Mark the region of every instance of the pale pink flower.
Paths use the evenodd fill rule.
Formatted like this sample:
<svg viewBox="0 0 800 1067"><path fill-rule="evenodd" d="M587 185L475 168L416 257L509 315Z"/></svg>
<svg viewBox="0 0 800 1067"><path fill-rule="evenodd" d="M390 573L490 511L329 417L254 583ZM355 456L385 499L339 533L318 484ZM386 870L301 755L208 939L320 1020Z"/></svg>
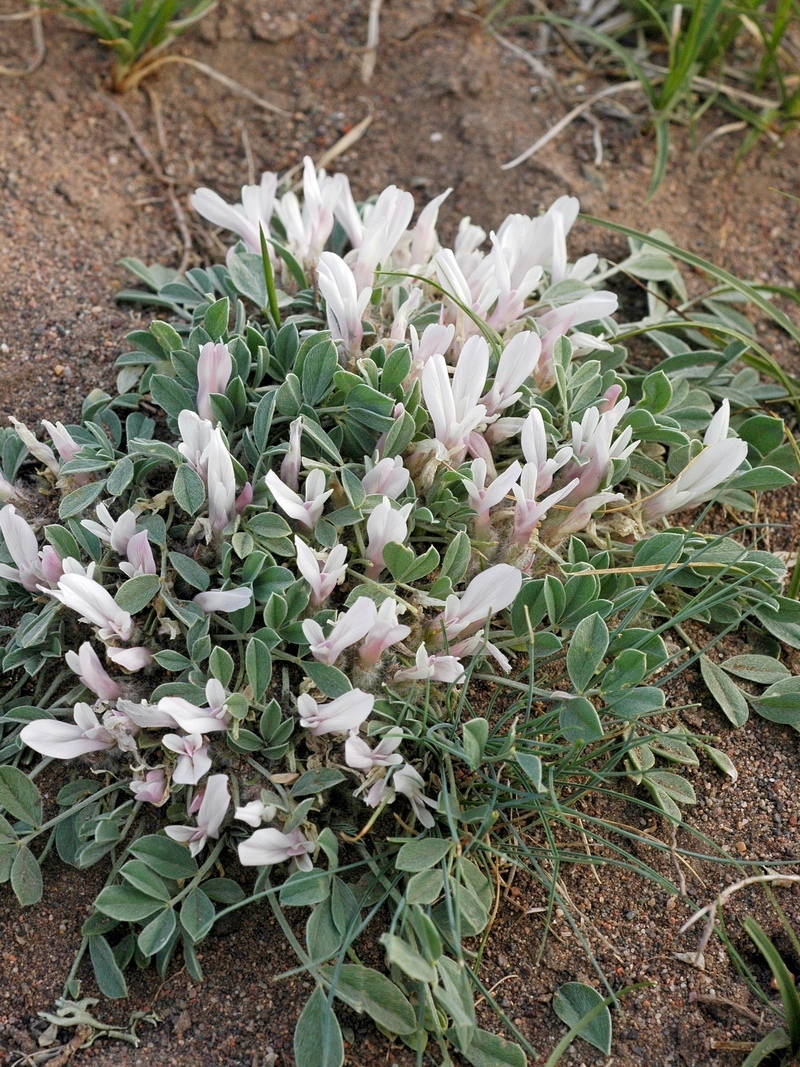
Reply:
<svg viewBox="0 0 800 1067"><path fill-rule="evenodd" d="M192 856L196 856L203 848L209 838L218 839L221 826L230 805L229 780L227 775L217 774L209 777L197 813L197 827L177 826L169 826L165 828L165 833L174 840L188 844Z"/></svg>
<svg viewBox="0 0 800 1067"><path fill-rule="evenodd" d="M230 230L241 237L250 252L261 253L260 229L267 234L274 209L278 178L277 174L266 172L262 175L260 185L250 185L242 187L242 199L240 204L229 205L215 192L207 188L199 188L190 198L190 204L196 212L214 225Z"/></svg>
<svg viewBox="0 0 800 1067"><path fill-rule="evenodd" d="M15 502L19 503L22 499L21 495L14 485L3 475L2 471L0 471L0 503Z"/></svg>
<svg viewBox="0 0 800 1067"><path fill-rule="evenodd" d="M435 438L442 446L443 458L448 458L455 466L463 460L472 434L486 420L486 407L478 401L485 384L489 358L488 346L482 337L472 337L464 344L451 384L443 355L433 354L422 370L423 396L433 424Z"/></svg>
<svg viewBox="0 0 800 1067"><path fill-rule="evenodd" d="M426 805L435 810L437 806L437 802L423 794L424 781L419 774L410 764L406 763L394 772L391 780L391 784L396 793L407 796L414 813L424 827L431 828L435 821L431 815L426 809Z"/></svg>
<svg viewBox="0 0 800 1067"><path fill-rule="evenodd" d="M574 479L565 486L537 502L536 497L539 490L539 475L537 465L531 461L523 467L519 485L512 486L516 499L513 539L514 543L527 544L533 532L550 508L567 498L579 484L578 479Z"/></svg>
<svg viewBox="0 0 800 1067"><path fill-rule="evenodd" d="M205 691L207 706L202 708L181 697L163 696L158 703L158 712L169 716L183 730L188 734L202 734L226 730L230 719L226 703L227 695L221 683L216 678L207 680Z"/></svg>
<svg viewBox="0 0 800 1067"><path fill-rule="evenodd" d="M339 183L325 174L324 170L316 171L312 160L307 155L304 160L303 195L302 209L296 194L292 191L287 192L275 203L275 212L283 225L286 235L286 245L296 258L307 267L315 266L333 227L333 210L341 196Z"/></svg>
<svg viewBox="0 0 800 1067"><path fill-rule="evenodd" d="M100 522L86 519L81 519L81 525L103 542L109 544L113 551L119 555L123 555L127 552L128 543L136 532L136 517L132 510L126 510L115 520L111 515L106 505L101 503L96 506L96 513Z"/></svg>
<svg viewBox="0 0 800 1067"><path fill-rule="evenodd" d="M269 866L291 860L297 870L308 871L314 869L311 856L316 846L305 837L298 828L286 834L276 828L266 828L258 830L249 838L238 845L239 862L244 866Z"/></svg>
<svg viewBox="0 0 800 1067"><path fill-rule="evenodd" d="M158 807L164 806L169 797L166 774L163 768L158 768L147 771L144 780L135 780L130 783L130 788L138 802L146 802Z"/></svg>
<svg viewBox="0 0 800 1067"><path fill-rule="evenodd" d="M297 536L295 536L298 569L311 588L313 602L318 605L325 601L343 578L347 569L347 548L343 545L336 545L328 554L316 553Z"/></svg>
<svg viewBox="0 0 800 1067"><path fill-rule="evenodd" d="M405 491L410 479L409 471L404 467L402 457L385 457L367 471L361 481L367 495L379 495L395 500Z"/></svg>
<svg viewBox="0 0 800 1067"><path fill-rule="evenodd" d="M439 245L436 228L440 206L453 190L449 187L445 192L432 199L421 212L411 234L411 240L410 261L411 265L427 265L436 251Z"/></svg>
<svg viewBox="0 0 800 1067"><path fill-rule="evenodd" d="M437 323L427 325L420 338L416 329L413 325L408 326L411 344L412 368L409 377L414 379L420 376L422 369L432 355L436 354L444 356L449 350L455 335L455 326L451 324L445 325Z"/></svg>
<svg viewBox="0 0 800 1067"><path fill-rule="evenodd" d="M275 805L267 805L260 799L255 799L242 806L236 808L234 817L238 820L242 821L254 828L258 827L264 822L270 822L276 817L277 809Z"/></svg>
<svg viewBox="0 0 800 1067"><path fill-rule="evenodd" d="M213 430L207 452L207 468L208 515L211 528L216 534L222 534L233 521L236 515L235 506L236 487L234 470L231 456L221 430L218 426Z"/></svg>
<svg viewBox="0 0 800 1067"><path fill-rule="evenodd" d="M319 258L318 273L319 289L326 302L327 323L333 340L342 341L347 352L356 353L360 350L363 333L362 318L372 296L372 290L368 285L358 290L356 279L345 261L332 252L323 252Z"/></svg>
<svg viewBox="0 0 800 1067"><path fill-rule="evenodd" d="M154 557L149 542L147 530L142 530L129 539L126 552L129 561L119 563L119 569L130 578L146 574L153 575L157 574Z"/></svg>
<svg viewBox="0 0 800 1067"><path fill-rule="evenodd" d="M384 733L378 744L373 749L359 736L356 730L352 731L345 744L345 763L350 767L363 773L367 773L377 768L396 766L403 762L403 757L395 751L403 740L403 729L399 727L392 727Z"/></svg>
<svg viewBox="0 0 800 1067"><path fill-rule="evenodd" d="M423 293L421 289L414 287L407 298L397 309L389 333L389 339L400 342L405 340L409 320L419 307L422 301Z"/></svg>
<svg viewBox="0 0 800 1067"><path fill-rule="evenodd" d="M122 649L108 645L106 649L106 655L111 661L129 672L136 672L150 665L153 661L153 656L149 649L142 646Z"/></svg>
<svg viewBox="0 0 800 1067"><path fill-rule="evenodd" d="M74 724L52 719L41 719L28 723L21 732L20 738L29 747L40 754L59 759L72 759L91 752L110 749L116 745L116 740L100 721L92 708L87 703L76 703L73 714Z"/></svg>
<svg viewBox="0 0 800 1067"><path fill-rule="evenodd" d="M194 733L183 737L176 734L165 734L160 741L164 747L178 755L176 766L173 772L172 779L175 783L194 785L211 769L212 761L208 754L208 749L200 733Z"/></svg>
<svg viewBox="0 0 800 1067"><path fill-rule="evenodd" d="M457 637L465 637L484 624L491 615L510 606L518 595L522 582L522 573L516 568L507 564L497 564L478 574L470 583L462 595L451 594L447 599L442 619L447 637L451 641Z"/></svg>
<svg viewBox="0 0 800 1067"><path fill-rule="evenodd" d="M283 484L278 476L272 470L267 474L265 481L277 504L289 517L299 522L312 531L323 512L325 502L331 495L334 490L326 490L326 474L318 468L313 468L307 475L304 489L305 499Z"/></svg>
<svg viewBox="0 0 800 1067"><path fill-rule="evenodd" d="M549 544L583 530L592 519L594 514L611 503L622 503L626 500L623 494L608 491L604 491L583 499L574 507L558 518L551 517L547 520L546 531L542 539Z"/></svg>
<svg viewBox="0 0 800 1067"><path fill-rule="evenodd" d="M371 598L364 596L358 598L348 610L341 614L326 639L320 625L314 619L307 619L302 624L303 632L310 645L310 650L315 659L332 666L341 654L349 647L361 641L375 624L377 617L377 609Z"/></svg>
<svg viewBox="0 0 800 1067"><path fill-rule="evenodd" d="M29 592L35 593L45 579L42 566L42 556L39 549L36 535L26 521L18 514L14 505L9 503L0 508L0 530L6 547L16 566L12 567L5 564L0 564L0 577L19 583Z"/></svg>
<svg viewBox="0 0 800 1067"><path fill-rule="evenodd" d="M319 704L308 694L303 694L298 697L297 708L300 719L300 724L314 736L321 736L331 734L345 734L359 727L369 716L373 708L375 697L356 688L343 694L327 704Z"/></svg>
<svg viewBox="0 0 800 1067"><path fill-rule="evenodd" d="M573 459L564 467L561 477L565 482L577 477L578 484L566 499L567 503L576 504L586 497L594 495L608 478L614 460L625 460L635 449L638 443L632 440L632 428L628 427L612 442L613 434L626 413L630 403L628 398L618 400L610 409L601 413L598 407L589 407L584 413L581 423L573 422L571 444Z"/></svg>
<svg viewBox="0 0 800 1067"><path fill-rule="evenodd" d="M138 727L146 729L174 728L178 725L174 718L166 712L159 710L158 706L143 700L138 703L130 700L119 698L116 705L117 709Z"/></svg>
<svg viewBox="0 0 800 1067"><path fill-rule="evenodd" d="M42 463L54 474L58 475L60 468L59 462L51 448L38 440L25 424L19 421L13 416L8 416L18 436L26 447L31 455Z"/></svg>
<svg viewBox="0 0 800 1067"><path fill-rule="evenodd" d="M552 459L548 459L548 450L546 433L543 419L540 410L534 407L529 412L521 429L521 445L524 456L528 464L534 464L536 471L536 489L538 493L545 492L551 487L554 474L566 464L573 456L572 448L568 446L561 447Z"/></svg>
<svg viewBox="0 0 800 1067"><path fill-rule="evenodd" d="M404 668L394 674L394 682L411 681L440 681L448 684L457 681L464 673L464 668L457 656L438 653L429 654L423 642L417 649L414 667Z"/></svg>
<svg viewBox="0 0 800 1067"><path fill-rule="evenodd" d="M208 451L214 429L213 425L209 420L203 419L195 412L185 408L178 416L179 430L182 440L177 446L178 450L186 459L193 470L200 475L204 482L207 480L207 463Z"/></svg>
<svg viewBox="0 0 800 1067"><path fill-rule="evenodd" d="M122 694L122 689L107 673L103 667L99 658L89 642L84 642L77 653L71 650L66 651L65 660L69 668L78 675L82 683L104 701L114 701Z"/></svg>
<svg viewBox="0 0 800 1067"><path fill-rule="evenodd" d="M383 555L385 547L390 543L404 544L408 537L408 517L414 505L410 502L397 509L393 507L389 497L384 496L381 503L370 513L367 522L368 543L366 553L368 564L366 571L367 577L376 578L384 568L385 564Z"/></svg>
<svg viewBox="0 0 800 1067"><path fill-rule="evenodd" d="M514 489L523 469L516 459L505 471L486 486L487 466L483 458L474 459L471 465L472 479L463 479L469 502L476 514L475 523L476 531L486 535L491 528L490 513L492 508L502 503L510 492Z"/></svg>
<svg viewBox="0 0 800 1067"><path fill-rule="evenodd" d="M515 403L521 396L520 388L533 374L541 353L541 341L537 334L531 331L523 331L512 338L505 347L499 360L492 387L480 400L486 408L487 418L495 415Z"/></svg>
<svg viewBox="0 0 800 1067"><path fill-rule="evenodd" d="M82 447L65 428L62 423L57 421L55 425L47 420L42 420L42 424L48 432L61 459L66 462L75 457Z"/></svg>
<svg viewBox="0 0 800 1067"><path fill-rule="evenodd" d="M118 607L110 593L102 586L87 576L71 573L66 573L60 578L56 589L41 589L68 607L77 612L82 620L98 628L98 635L104 642L116 638L127 642L134 632L134 623L129 613Z"/></svg>
<svg viewBox="0 0 800 1067"><path fill-rule="evenodd" d="M299 417L290 423L289 434L289 446L280 467L280 480L288 488L297 493L299 486L299 475L302 459L301 442L303 427L303 418Z"/></svg>
<svg viewBox="0 0 800 1067"><path fill-rule="evenodd" d="M193 597L193 601L206 613L223 613L234 612L248 606L252 600L253 592L251 588L244 586L226 590L212 590L199 593Z"/></svg>
<svg viewBox="0 0 800 1067"><path fill-rule="evenodd" d="M354 280L359 287L371 286L378 266L387 266L395 249L407 229L414 211L413 195L392 185L382 191L375 204L366 208L364 214L365 218L360 245L352 255Z"/></svg>
<svg viewBox="0 0 800 1067"><path fill-rule="evenodd" d="M64 572L64 562L52 546L46 544L41 551L41 569L45 581L52 585L56 585L58 581Z"/></svg>
<svg viewBox="0 0 800 1067"><path fill-rule="evenodd" d="M373 666L379 662L385 650L408 637L411 631L409 626L398 623L398 604L393 598L387 598L381 604L377 612L377 618L368 632L366 639L359 652L361 660L366 666Z"/></svg>
<svg viewBox="0 0 800 1067"><path fill-rule="evenodd" d="M227 344L210 341L201 347L197 367L198 386L197 401L197 410L200 418L216 423L210 401L210 394L224 394L230 380L233 367L232 360Z"/></svg>

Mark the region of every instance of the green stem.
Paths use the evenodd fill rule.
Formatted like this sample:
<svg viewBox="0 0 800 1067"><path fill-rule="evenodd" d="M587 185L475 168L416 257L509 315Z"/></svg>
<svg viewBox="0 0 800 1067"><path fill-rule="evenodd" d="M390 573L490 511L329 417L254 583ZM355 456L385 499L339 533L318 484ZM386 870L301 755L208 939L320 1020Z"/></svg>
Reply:
<svg viewBox="0 0 800 1067"><path fill-rule="evenodd" d="M260 237L262 261L270 315L277 330L281 329L281 319L275 283L274 274L264 229L260 226Z"/></svg>

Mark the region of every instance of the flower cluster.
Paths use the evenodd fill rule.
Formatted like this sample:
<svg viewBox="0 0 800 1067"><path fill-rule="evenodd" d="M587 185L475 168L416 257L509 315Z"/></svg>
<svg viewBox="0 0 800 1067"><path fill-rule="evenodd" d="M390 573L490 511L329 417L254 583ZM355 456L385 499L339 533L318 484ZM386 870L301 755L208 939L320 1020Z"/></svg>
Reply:
<svg viewBox="0 0 800 1067"><path fill-rule="evenodd" d="M169 291L189 325L183 332L159 322L122 365L128 383L162 413L162 434L141 411L127 417L127 455L114 438L114 405L98 405L79 428L44 423L52 448L14 419L15 433L39 467L37 485L62 492L62 526L48 526L44 545L33 501L34 480L0 479L3 588L15 603L47 605L60 616L66 663L91 698L74 703L69 717L38 717L20 732L25 745L46 756L70 760L87 756L128 777L136 801L166 810L165 833L198 854L230 825L244 865L312 867L327 790L347 783L356 801L379 811L403 796L422 827L433 827L438 803L422 749L404 727L404 706L425 703L436 718L448 685L463 685L482 658L508 673L522 647L506 621L525 583L548 569L564 543L576 533L601 546L612 536L633 544L663 516L708 502L747 460L747 443L730 434L730 402L723 400L701 441L675 417L644 419L614 368L617 296L598 287L602 264L594 254L570 264L566 240L579 211L576 199L563 196L539 219L514 214L489 235L464 218L452 248L440 247L436 221L447 192L430 202L412 226L413 197L393 186L359 208L343 175L327 175L305 160L302 201L267 173L232 206L205 188L191 199L198 213L241 239L217 271L194 271ZM337 773L319 786L316 803L299 802L290 786L321 768ZM662 474L668 446L674 477ZM268 322L276 306L286 320Z"/></svg>

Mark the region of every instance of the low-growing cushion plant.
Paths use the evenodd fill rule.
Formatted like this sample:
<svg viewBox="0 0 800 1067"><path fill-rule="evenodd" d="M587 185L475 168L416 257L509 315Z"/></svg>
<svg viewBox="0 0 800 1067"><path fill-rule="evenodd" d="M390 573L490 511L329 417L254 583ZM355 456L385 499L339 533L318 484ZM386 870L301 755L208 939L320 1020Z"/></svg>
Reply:
<svg viewBox="0 0 800 1067"><path fill-rule="evenodd" d="M328 176L306 161L302 200L267 173L232 206L204 188L192 198L197 212L238 236L223 264L179 273L126 261L148 291L122 294L166 310L167 318L130 335L113 396L96 389L84 402L80 425L43 422L49 444L18 421L1 436L0 597L6 691L0 730L0 874L24 904L36 904L43 892L39 861L51 848L79 870L104 860L111 871L82 932L103 994L124 997L126 967L152 959L163 976L176 955L201 979L196 949L221 916L255 899L270 907L316 989L297 1023L295 1053L300 1067L341 1064L344 1046L334 1004L340 1000L419 1051L435 1042L445 1063L454 1048L474 1064L520 1064L532 1050L481 983L480 964L502 871L515 865L548 884L551 910L561 898L547 861L588 794L633 789L643 805L676 823L696 795L681 769L707 758L735 777L724 751L679 725L666 732L651 720L665 709L665 683L698 658L714 698L738 725L751 708L798 727L798 684L778 659L762 652L717 665L707 648L743 623L800 646L798 608L783 593L785 564L769 552L701 531L697 522L714 499L747 514L760 491L791 484L796 454L780 420L757 409L785 392L737 361L748 356L748 321L717 293L698 313L686 314L683 279L669 255L635 239L623 268L648 294L644 318L621 325L616 294L602 287L616 271L593 254L570 263L566 240L579 208L563 196L540 218L512 214L490 237L465 218L451 249L438 243L439 196L412 222L414 199L394 186L358 207L344 175ZM34 779L50 759L68 761L77 772L45 816ZM586 840L604 840L606 860L658 877L582 807ZM519 1044L476 1026L475 992L497 1009ZM584 1003L596 1016L605 1006L567 989L559 1002L571 1027ZM695 636L670 653L663 635L693 625ZM309 908L303 939L286 919L285 909ZM385 959L360 935L374 922ZM743 690L734 677L768 686L760 696ZM76 961L65 991L79 991Z"/></svg>

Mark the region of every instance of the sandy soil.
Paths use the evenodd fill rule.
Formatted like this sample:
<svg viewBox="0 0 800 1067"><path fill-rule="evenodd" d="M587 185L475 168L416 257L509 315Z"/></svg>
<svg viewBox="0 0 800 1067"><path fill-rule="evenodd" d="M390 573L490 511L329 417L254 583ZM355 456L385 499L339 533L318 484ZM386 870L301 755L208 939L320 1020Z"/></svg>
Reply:
<svg viewBox="0 0 800 1067"><path fill-rule="evenodd" d="M680 244L746 277L778 285L800 285L798 206L774 190L799 193L800 140L775 150L761 144L737 167L735 140L720 138L695 155L687 130L677 129L669 173L656 199L644 205L654 148L645 128L600 113L604 159L596 165L592 125L579 122L527 164L506 172L500 169L569 109L524 62L482 31L469 9L453 0L392 0L384 5L383 35L374 78L367 88L360 80L360 48L366 36L367 1L297 0L290 5L243 0L220 5L175 51L209 63L287 111L286 117L264 112L186 66L170 65L148 83L163 113L166 151L160 149L151 98L141 90L119 100L183 202L195 186L208 185L232 199L253 168L284 170L309 153L316 158L371 111L370 130L335 166L348 172L358 197L394 182L413 190L421 205L448 185L454 188L442 214L444 237L464 213L489 229L511 211L537 212L562 192L578 195L586 212L645 228L661 227ZM15 413L33 426L41 417L74 418L87 391L113 382L113 361L143 317L113 296L130 281L115 263L123 254L177 266L185 248L164 184L143 157L105 93L106 59L90 38L48 16L47 59L32 77L0 81L0 415ZM700 998L728 997L758 1015L758 1006L712 941L703 972L675 960L672 953L692 951L695 935L676 936L689 905L629 876L583 869L564 875L585 937L617 987L644 978L653 984L625 1001L610 1061L582 1042L561 1061L573 1065L734 1067L744 1054L714 1048L717 1042L753 1041L775 1024ZM292 1025L311 987L300 978L274 984L271 976L292 965L271 917L254 905L232 929L208 939L201 957L209 979L198 987L181 971L162 982L150 972L131 976L132 1001L97 1007L98 1016L122 1023L132 1010L157 1013L159 1026L140 1025L141 1048L103 1041L70 1056L76 1067L212 1064L290 1067ZM798 735L756 719L734 734L690 671L671 702L696 704L690 721L698 731L717 734L741 772L734 786L704 766L694 775L700 802L690 822L744 861L798 857ZM47 861L45 899L35 911L21 911L6 889L0 897L0 1064L33 1063L44 1024L35 1013L49 1009L61 988L102 875L66 869ZM536 963L542 930L540 893L518 879L500 911L482 974L508 1013L545 1057L563 1033L547 1002L562 981L593 979L590 964L562 919L554 925L542 963ZM345 1012L348 1064L410 1062L405 1050L390 1047L361 1017ZM689 894L707 901L733 874L695 862L685 873ZM0 65L20 62L29 47L23 23L0 23ZM220 252L216 238L186 209L194 262ZM576 230L576 247L624 255L621 242L582 223ZM752 911L773 932L776 921L755 892L731 909L731 928L744 950L736 919ZM776 523L796 524L798 494L784 491L769 513ZM763 335L787 369L800 372L800 354L768 331ZM561 65L562 84L594 91L601 83ZM669 877L676 877L670 856L651 859ZM799 920L798 898L785 890L785 906ZM639 810L613 812L642 826ZM768 985L768 975L752 954L750 959ZM86 968L85 993L95 988ZM791 527L781 543L792 546Z"/></svg>

